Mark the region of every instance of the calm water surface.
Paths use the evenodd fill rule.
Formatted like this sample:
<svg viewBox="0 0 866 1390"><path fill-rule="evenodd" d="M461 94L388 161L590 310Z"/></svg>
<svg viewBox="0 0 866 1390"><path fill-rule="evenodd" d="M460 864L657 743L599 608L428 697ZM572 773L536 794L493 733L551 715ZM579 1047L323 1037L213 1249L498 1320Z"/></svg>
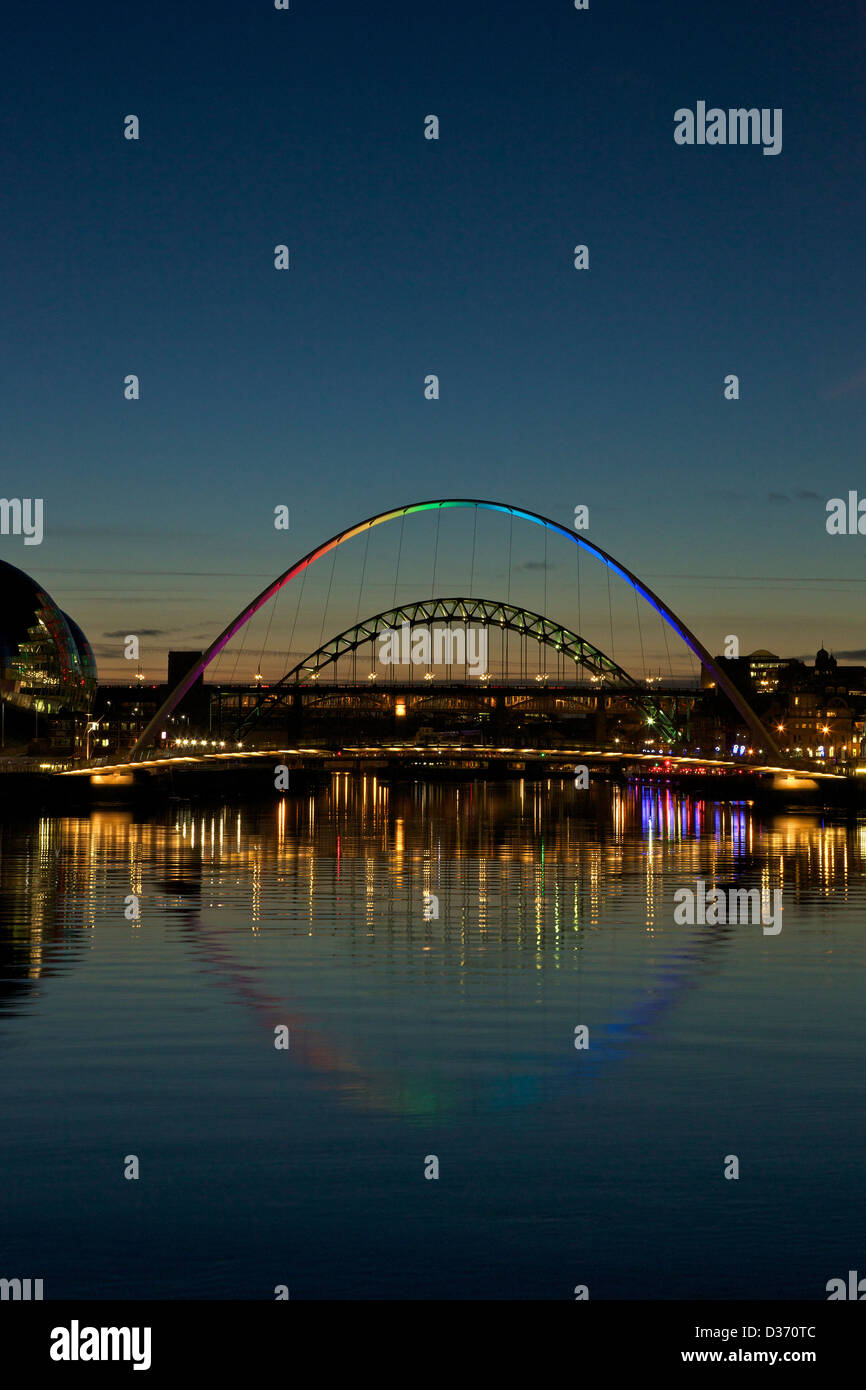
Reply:
<svg viewBox="0 0 866 1390"><path fill-rule="evenodd" d="M150 818L107 808L83 817L0 818L0 1277L43 1277L46 1298L271 1298L282 1283L294 1298L573 1298L574 1285L588 1285L591 1298L826 1298L826 1280L866 1266L864 986L866 982L866 820L764 811L646 788L578 790L568 783L397 787L348 778L259 807L181 802ZM673 894L697 880L783 891L783 931L773 938L756 926L676 926ZM739 1157L740 1180L724 1179L726 1155ZM124 1179L126 1156L138 1156L140 1179ZM140 921L126 920L131 894L140 898ZM578 1026L589 1027L589 1049L574 1048ZM289 1028L289 1050L273 1045L280 1024ZM431 1155L439 1158L439 1180L423 1176Z"/></svg>

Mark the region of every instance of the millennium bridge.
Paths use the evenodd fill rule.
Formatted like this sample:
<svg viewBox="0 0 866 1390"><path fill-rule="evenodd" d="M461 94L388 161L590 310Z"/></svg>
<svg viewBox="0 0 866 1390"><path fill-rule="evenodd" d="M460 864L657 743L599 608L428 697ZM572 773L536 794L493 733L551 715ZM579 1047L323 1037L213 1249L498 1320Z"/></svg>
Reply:
<svg viewBox="0 0 866 1390"><path fill-rule="evenodd" d="M124 786L194 772L232 774L279 767L306 773L375 772L413 776L442 774L579 776L583 767L601 774L703 779L724 778L788 789L853 783L856 769L828 770L781 752L774 735L711 652L660 597L623 564L578 531L529 510L487 500L459 498L419 502L376 514L339 532L300 557L240 609L168 693L126 753L42 769L62 778L89 779L94 787ZM493 513L508 520L508 589L514 522L543 530L546 566L548 536L575 548L607 574L633 590L642 649L641 606L699 661L708 685L726 699L747 734L736 759L719 747L698 757L683 732L697 689L630 673L600 644L581 632L579 591L570 623L504 598L435 591L358 618L238 704L226 730L220 712L218 737L181 737L176 712L217 657L257 613L322 560L359 536L366 542L377 527L400 524L400 556L406 520L420 514L435 515L437 555L440 517L469 512L477 529L478 514ZM395 633L411 644L417 633L443 625L485 630L499 646L499 668L470 671L464 649L462 679L447 659L444 679L392 669L385 679L362 654ZM393 717L372 737L345 718L338 737L304 736L303 713L310 710L373 711L384 707L398 716L412 712L416 726L435 705L457 709L470 697L483 712L484 730L443 731L427 725L413 738L398 736ZM568 713L596 715L589 737L514 736L513 716L547 697ZM607 712L629 708L646 736L642 743L609 735ZM555 669L531 674L528 650L549 653ZM288 726L280 732L273 719L282 709ZM610 641L615 638L611 608Z"/></svg>

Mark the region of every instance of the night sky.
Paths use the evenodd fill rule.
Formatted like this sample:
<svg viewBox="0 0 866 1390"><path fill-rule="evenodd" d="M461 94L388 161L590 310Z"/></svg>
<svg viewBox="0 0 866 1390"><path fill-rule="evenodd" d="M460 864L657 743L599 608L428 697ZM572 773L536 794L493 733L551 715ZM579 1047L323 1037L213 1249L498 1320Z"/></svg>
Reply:
<svg viewBox="0 0 866 1390"><path fill-rule="evenodd" d="M866 486L863 453L866 371L864 328L864 7L746 0L720 5L594 1L581 13L567 0L357 4L294 0L286 13L267 0L181 4L150 0L146 5L19 5L7 16L2 49L2 417L0 496L45 499L43 545L0 536L0 556L32 573L87 631L105 676L129 674L116 633L146 633L144 671L162 676L167 647L201 648L277 573L325 538L370 514L431 497L485 497L533 509L570 526L576 503L590 506L589 537L659 591L714 652L735 632L743 645L802 655L820 644L864 657L862 588L866 536L828 536L826 501ZM675 110L708 106L783 108L783 152L767 158L758 146L682 147L673 142ZM494 532L479 538L479 567L502 554ZM274 505L291 507L290 532L273 529ZM573 269L575 244L590 246L590 270ZM124 400L126 374L140 376L141 400ZM274 246L290 247L291 269L274 270ZM124 139L124 116L139 115L141 139ZM424 400L424 377L439 375L440 400ZM728 373L740 376L740 400L723 398ZM440 140L424 139L426 115L439 116ZM296 645L320 635L311 619Z"/></svg>

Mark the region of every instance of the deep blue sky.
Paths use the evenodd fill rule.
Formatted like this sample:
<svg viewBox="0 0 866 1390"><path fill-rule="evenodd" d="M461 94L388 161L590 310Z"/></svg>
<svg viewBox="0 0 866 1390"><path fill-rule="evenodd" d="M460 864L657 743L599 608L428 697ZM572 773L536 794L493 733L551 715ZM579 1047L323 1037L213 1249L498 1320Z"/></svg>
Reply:
<svg viewBox="0 0 866 1390"><path fill-rule="evenodd" d="M576 502L591 506L591 537L656 587L715 651L733 631L744 648L861 650L865 537L828 537L825 502L866 484L863 454L866 377L864 322L864 8L854 3L738 0L722 5L595 1L582 13L567 0L357 4L295 0L286 14L266 0L181 4L150 0L146 5L21 5L7 16L1 57L2 495L45 498L46 534L41 548L0 537L0 556L32 572L86 628L107 675L124 671L114 633L153 629L145 669L160 672L166 646L201 646L276 572L330 534L373 512L431 496L489 496L570 521ZM682 148L673 143L674 110L697 104L783 108L783 153L766 158L759 147ZM291 506L290 534L273 531L272 507ZM141 401L122 399L126 373L141 376ZM291 271L273 270L273 246L290 245ZM590 245L590 272L573 270L572 247ZM726 373L740 375L740 401L722 398ZM142 120L138 143L122 138L128 112ZM423 380L438 373L442 399L424 401ZM441 119L439 142L422 138L428 112Z"/></svg>

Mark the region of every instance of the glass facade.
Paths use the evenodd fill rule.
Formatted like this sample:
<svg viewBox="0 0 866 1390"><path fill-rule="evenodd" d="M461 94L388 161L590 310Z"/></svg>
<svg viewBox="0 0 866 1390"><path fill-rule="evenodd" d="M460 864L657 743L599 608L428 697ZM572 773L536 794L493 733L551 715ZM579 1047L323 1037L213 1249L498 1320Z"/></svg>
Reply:
<svg viewBox="0 0 866 1390"><path fill-rule="evenodd" d="M0 692L8 703L46 714L89 710L96 688L97 674L93 652L82 631L30 577L10 564L0 561Z"/></svg>

